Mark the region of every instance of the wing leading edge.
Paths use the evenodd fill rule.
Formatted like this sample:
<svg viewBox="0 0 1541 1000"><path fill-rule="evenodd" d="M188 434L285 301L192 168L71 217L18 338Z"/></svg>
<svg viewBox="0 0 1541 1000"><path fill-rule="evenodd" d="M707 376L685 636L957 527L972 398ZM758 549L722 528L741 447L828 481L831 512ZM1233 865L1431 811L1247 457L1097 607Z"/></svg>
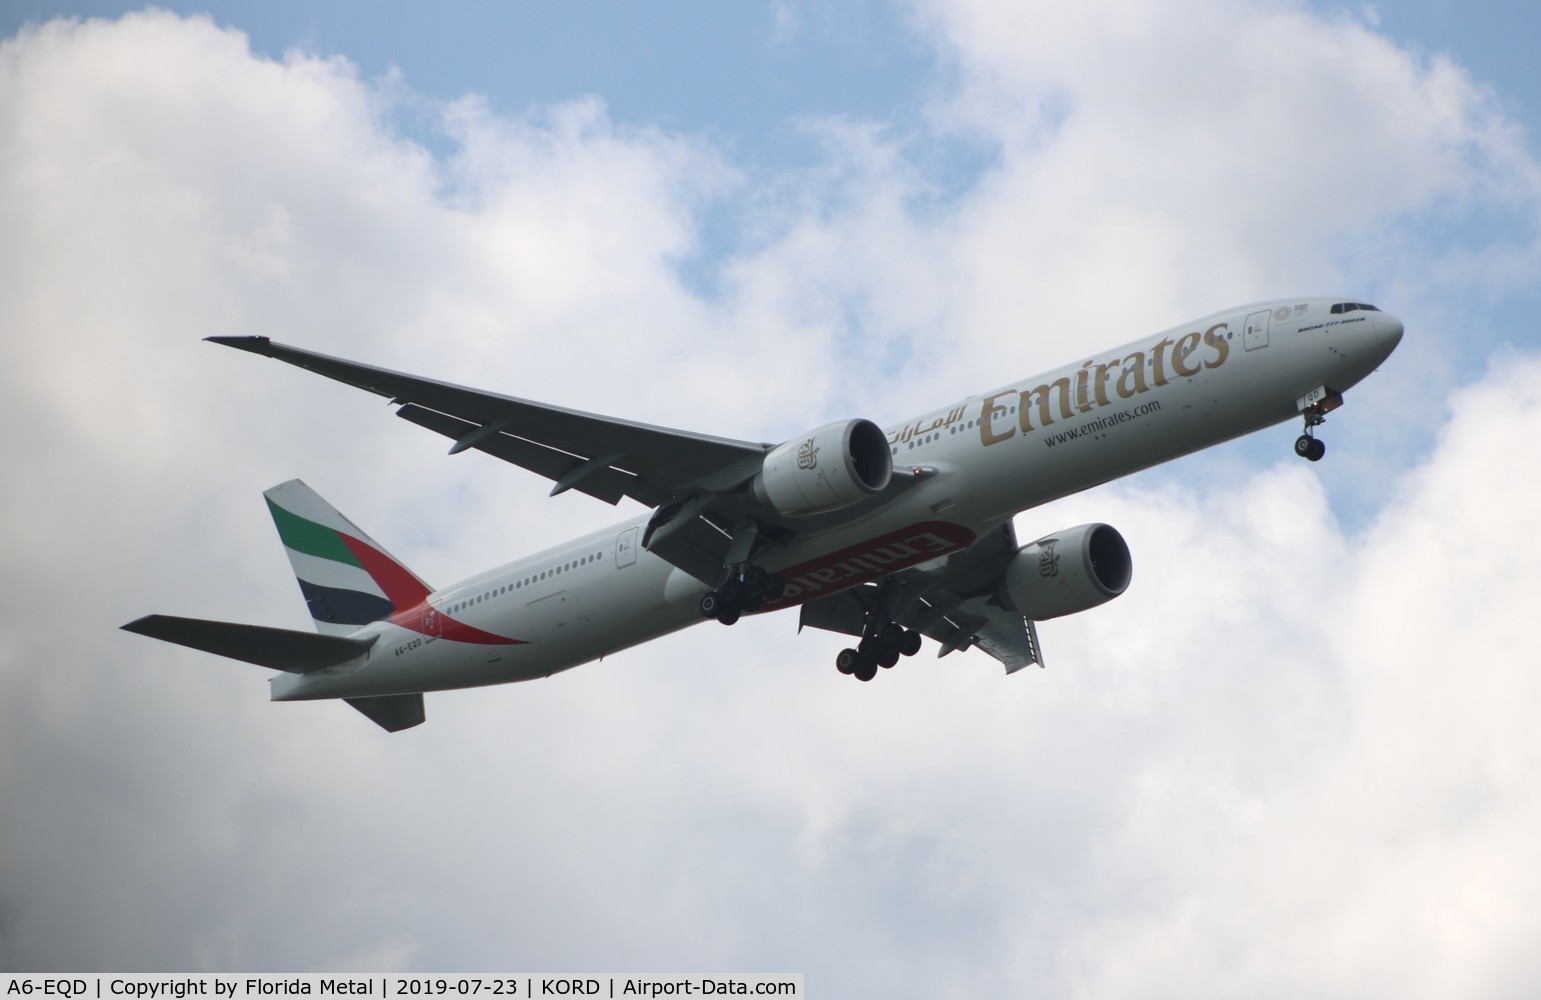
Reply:
<svg viewBox="0 0 1541 1000"><path fill-rule="evenodd" d="M652 508L701 492L727 491L755 474L771 445L723 438L618 419L461 386L355 362L273 342L268 337L208 337L211 342L272 358L390 399L400 417L455 440L450 454L474 448L554 480L552 494L576 490L613 504L628 496Z"/></svg>

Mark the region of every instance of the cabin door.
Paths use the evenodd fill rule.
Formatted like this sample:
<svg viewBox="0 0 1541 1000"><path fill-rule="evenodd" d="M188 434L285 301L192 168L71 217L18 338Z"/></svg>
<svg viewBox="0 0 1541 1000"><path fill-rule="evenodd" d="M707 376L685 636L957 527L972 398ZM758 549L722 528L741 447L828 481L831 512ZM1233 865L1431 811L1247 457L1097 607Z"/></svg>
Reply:
<svg viewBox="0 0 1541 1000"><path fill-rule="evenodd" d="M1244 335L1244 346L1247 351L1267 347L1269 340L1269 328L1270 312L1266 310L1250 314L1246 320Z"/></svg>

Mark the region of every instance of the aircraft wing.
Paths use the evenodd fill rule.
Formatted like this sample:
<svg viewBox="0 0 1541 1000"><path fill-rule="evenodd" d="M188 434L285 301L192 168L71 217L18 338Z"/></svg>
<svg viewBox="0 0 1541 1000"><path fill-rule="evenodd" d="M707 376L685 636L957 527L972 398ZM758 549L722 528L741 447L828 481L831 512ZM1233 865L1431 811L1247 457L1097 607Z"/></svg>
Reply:
<svg viewBox="0 0 1541 1000"><path fill-rule="evenodd" d="M947 626L926 630L926 634L942 643L941 656L956 649L974 645L1002 663L1008 674L1027 666L1043 664L1035 622L998 606L975 600L947 615Z"/></svg>
<svg viewBox="0 0 1541 1000"><path fill-rule="evenodd" d="M208 341L273 358L390 399L400 417L454 439L451 454L475 448L554 480L552 495L574 489L613 504L626 495L654 508L700 492L728 489L755 473L771 445L727 439L618 419L474 389L354 362L273 342L268 337L208 337Z"/></svg>

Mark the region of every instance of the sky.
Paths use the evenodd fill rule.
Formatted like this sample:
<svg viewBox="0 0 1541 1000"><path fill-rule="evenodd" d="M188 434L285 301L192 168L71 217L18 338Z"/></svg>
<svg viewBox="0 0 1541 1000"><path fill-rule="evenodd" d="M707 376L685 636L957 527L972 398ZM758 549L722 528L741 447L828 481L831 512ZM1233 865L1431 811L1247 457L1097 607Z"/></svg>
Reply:
<svg viewBox="0 0 1541 1000"><path fill-rule="evenodd" d="M18 0L0 14L0 419L11 429L0 506L0 971L794 971L817 996L1516 996L1541 984L1541 732L1531 723L1541 686L1529 621L1541 586L1541 536L1530 529L1541 488L1541 341L1534 328L1541 246L1541 79L1525 46L1541 16L1492 4L1322 5L1273 0L696 4L456 5L293 3L157 7ZM841 641L779 614L693 629L541 682L427 697L428 724L391 736L335 703L268 705L263 671L118 631L149 611L304 629L307 617L259 493L298 475L436 585L631 516L476 453L456 457L366 394L200 340L244 333L572 407L737 438L776 442L837 418L895 420L1216 310L1260 299L1318 293L1374 302L1405 321L1404 344L1322 428L1329 454L1315 466L1292 456L1293 423L1018 516L1024 538L1098 519L1130 540L1136 579L1117 602L1041 627L1048 669L1007 676L983 653L917 657L863 686L832 669Z"/></svg>

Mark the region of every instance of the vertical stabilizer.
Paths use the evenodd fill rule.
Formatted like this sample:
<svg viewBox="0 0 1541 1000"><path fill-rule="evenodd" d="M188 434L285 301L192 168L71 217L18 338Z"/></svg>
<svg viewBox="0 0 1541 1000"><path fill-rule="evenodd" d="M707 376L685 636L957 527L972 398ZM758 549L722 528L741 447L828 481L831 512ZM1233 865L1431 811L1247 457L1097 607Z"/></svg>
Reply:
<svg viewBox="0 0 1541 1000"><path fill-rule="evenodd" d="M318 632L337 635L349 634L364 624L386 618L420 604L432 590L387 551L297 478L264 491L267 503Z"/></svg>

